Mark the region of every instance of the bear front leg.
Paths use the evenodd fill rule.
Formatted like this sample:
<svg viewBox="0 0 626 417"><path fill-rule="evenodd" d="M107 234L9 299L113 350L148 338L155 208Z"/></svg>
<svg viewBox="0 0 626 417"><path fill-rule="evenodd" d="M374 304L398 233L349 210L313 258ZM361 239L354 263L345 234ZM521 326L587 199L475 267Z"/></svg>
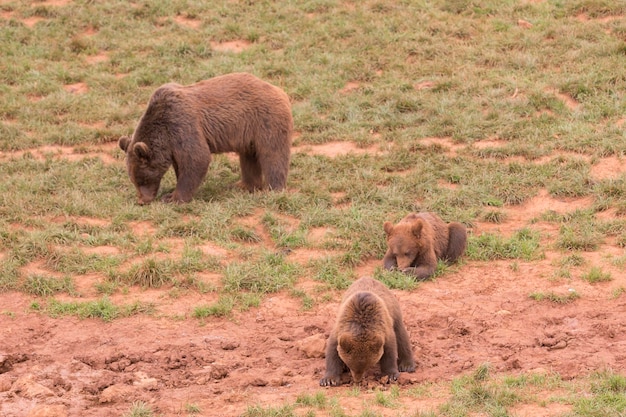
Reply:
<svg viewBox="0 0 626 417"><path fill-rule="evenodd" d="M398 358L398 370L401 372L414 372L416 367L409 336L405 327L401 320L394 320L394 330L396 335Z"/></svg>
<svg viewBox="0 0 626 417"><path fill-rule="evenodd" d="M407 274L413 276L419 280L423 280L431 277L435 273L437 265L437 258L433 249L425 251L422 255L418 255L411 267L405 268L402 271Z"/></svg>
<svg viewBox="0 0 626 417"><path fill-rule="evenodd" d="M206 175L211 159L211 155L207 145L206 149L199 150L193 155L184 155L186 156L175 155L173 164L177 180L175 191L162 197L162 202L183 203L191 201L195 192L198 188Z"/></svg>
<svg viewBox="0 0 626 417"><path fill-rule="evenodd" d="M429 266L424 265L417 267L409 267L402 270L402 272L408 275L414 276L418 280L424 280L430 278L435 272L437 268Z"/></svg>
<svg viewBox="0 0 626 417"><path fill-rule="evenodd" d="M345 365L339 356L337 348L338 344L337 337L331 334L328 340L326 350L326 372L323 378L320 379L319 386L337 386L341 384L341 376Z"/></svg>
<svg viewBox="0 0 626 417"><path fill-rule="evenodd" d="M397 363L398 357L397 346L395 337L391 338L385 342L383 355L380 360L380 368L383 376L388 376L390 381L397 381L399 374Z"/></svg>
<svg viewBox="0 0 626 417"><path fill-rule="evenodd" d="M398 267L397 266L397 262L396 258L391 251L392 250L388 250L385 255L383 259L383 264L385 269L388 270L393 270Z"/></svg>

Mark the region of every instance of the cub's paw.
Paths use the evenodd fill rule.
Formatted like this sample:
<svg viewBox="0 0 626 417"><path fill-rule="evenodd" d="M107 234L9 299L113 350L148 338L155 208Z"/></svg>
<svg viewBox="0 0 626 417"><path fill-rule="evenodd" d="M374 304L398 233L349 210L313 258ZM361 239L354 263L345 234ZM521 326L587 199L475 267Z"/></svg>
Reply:
<svg viewBox="0 0 626 417"><path fill-rule="evenodd" d="M187 201L181 198L176 192L172 192L164 195L161 197L161 201L165 203L183 203L187 202Z"/></svg>
<svg viewBox="0 0 626 417"><path fill-rule="evenodd" d="M409 373L415 372L416 367L415 363L407 362L409 363L402 363L398 364L398 368L400 372L411 372Z"/></svg>
<svg viewBox="0 0 626 417"><path fill-rule="evenodd" d="M339 386L341 383L341 376L326 376L321 379L320 380L320 386Z"/></svg>

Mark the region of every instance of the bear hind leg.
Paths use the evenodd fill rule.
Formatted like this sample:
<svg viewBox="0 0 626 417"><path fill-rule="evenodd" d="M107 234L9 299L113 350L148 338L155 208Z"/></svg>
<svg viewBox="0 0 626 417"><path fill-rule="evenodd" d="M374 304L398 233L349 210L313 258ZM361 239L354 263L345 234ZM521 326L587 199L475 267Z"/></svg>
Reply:
<svg viewBox="0 0 626 417"><path fill-rule="evenodd" d="M259 154L259 161L267 186L272 190L279 191L285 188L288 174L290 159L290 149L286 148L271 152L265 150Z"/></svg>
<svg viewBox="0 0 626 417"><path fill-rule="evenodd" d="M456 222L451 222L448 226L449 233L448 244L445 258L447 262L454 262L462 255L465 250L467 241L467 234L465 226L463 224Z"/></svg>
<svg viewBox="0 0 626 417"><path fill-rule="evenodd" d="M262 189L263 187L263 179L261 165L256 155L247 153L242 153L239 155L242 179L242 187L251 192Z"/></svg>

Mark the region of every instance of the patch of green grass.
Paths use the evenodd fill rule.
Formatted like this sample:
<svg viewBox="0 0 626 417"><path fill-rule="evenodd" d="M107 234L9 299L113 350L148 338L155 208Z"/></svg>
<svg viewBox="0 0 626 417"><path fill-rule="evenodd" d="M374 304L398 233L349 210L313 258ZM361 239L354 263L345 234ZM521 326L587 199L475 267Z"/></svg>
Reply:
<svg viewBox="0 0 626 417"><path fill-rule="evenodd" d="M587 416L591 417L609 415L620 415L626 412L626 379L623 375L617 374L611 371L602 371L593 373L591 383L591 396L584 396L574 399L573 404L573 411L578 416Z"/></svg>
<svg viewBox="0 0 626 417"><path fill-rule="evenodd" d="M329 404L328 398L324 392L319 391L314 394L301 394L297 396L295 401L296 405L310 407L314 407L320 409L326 409Z"/></svg>
<svg viewBox="0 0 626 417"><path fill-rule="evenodd" d="M25 291L31 294L44 297L52 295L61 292L66 292L71 295L75 292L73 279L69 276L65 276L61 278L36 274L28 275L22 285L24 290Z"/></svg>
<svg viewBox="0 0 626 417"><path fill-rule="evenodd" d="M142 401L135 401L131 406L128 412L124 413L122 417L152 417L155 415L150 406L146 403Z"/></svg>
<svg viewBox="0 0 626 417"><path fill-rule="evenodd" d="M338 261L335 259L326 257L320 259L312 260L308 263L314 271L313 279L328 284L331 289L343 290L348 288L354 279L354 275L350 270L349 272L339 266Z"/></svg>
<svg viewBox="0 0 626 417"><path fill-rule="evenodd" d="M581 297L575 290L571 290L564 294L558 294L554 292L532 292L529 297L537 301L542 301L546 300L556 304L567 304L576 300Z"/></svg>
<svg viewBox="0 0 626 417"><path fill-rule="evenodd" d="M558 262L559 265L564 267L577 266L583 266L586 262L585 258L579 254L577 253L572 253L574 254L567 255L560 259Z"/></svg>
<svg viewBox="0 0 626 417"><path fill-rule="evenodd" d="M232 296L225 295L220 297L216 303L209 305L195 307L193 311L193 316L196 318L205 318L211 316L221 317L228 316L232 314L232 310L235 305L235 298Z"/></svg>
<svg viewBox="0 0 626 417"><path fill-rule="evenodd" d="M556 245L559 249L573 251L579 250L588 251L592 251L597 249L602 239L602 236L593 225L589 224L576 226L566 225L560 226L559 235L556 242Z"/></svg>
<svg viewBox="0 0 626 417"><path fill-rule="evenodd" d="M186 403L184 407L185 411L188 413L193 414L197 414L201 412L202 411L200 406L194 403Z"/></svg>
<svg viewBox="0 0 626 417"><path fill-rule="evenodd" d="M110 321L120 317L126 317L138 314L151 314L153 310L153 305L137 302L121 306L115 305L105 296L98 300L87 302L62 302L52 298L48 300L47 304L44 308L38 307L33 309L46 312L49 316L56 317L70 315L76 316L83 319L88 318L98 318L104 321Z"/></svg>
<svg viewBox="0 0 626 417"><path fill-rule="evenodd" d="M582 279L592 284L594 283L611 281L613 276L608 272L604 272L600 267L594 266L587 272L581 275Z"/></svg>
<svg viewBox="0 0 626 417"><path fill-rule="evenodd" d="M397 270L391 271L386 270L381 267L377 267L374 272L374 278L384 283L387 287L391 289L410 290L418 288L419 284L414 277Z"/></svg>
<svg viewBox="0 0 626 417"><path fill-rule="evenodd" d="M469 411L476 413L484 413L491 416L507 416L507 408L512 406L520 401L520 397L511 389L496 382L491 381L489 369L489 365L480 365L472 374L453 380L451 389L452 393L452 397L438 409L443 415L450 416L464 416Z"/></svg>
<svg viewBox="0 0 626 417"><path fill-rule="evenodd" d="M293 407L289 405L285 405L281 407L272 407L264 408L259 405L255 405L253 406L248 406L243 414L241 414L241 417L294 417L297 415L294 411Z"/></svg>
<svg viewBox="0 0 626 417"><path fill-rule="evenodd" d="M399 404L398 403L399 392L397 388L395 389L392 388L389 392L378 390L375 391L375 402L376 404L386 408L397 408Z"/></svg>
<svg viewBox="0 0 626 417"><path fill-rule="evenodd" d="M234 292L245 290L260 293L271 293L286 289L292 288L301 271L299 266L286 261L285 257L279 254L273 253L265 253L259 259L246 262L230 263L224 270L223 282L225 291Z"/></svg>
<svg viewBox="0 0 626 417"><path fill-rule="evenodd" d="M466 254L469 259L485 261L504 259L514 259L533 260L540 259L543 255L540 249L538 233L526 228L515 232L511 238L507 239L491 233L484 233L477 237L469 236Z"/></svg>

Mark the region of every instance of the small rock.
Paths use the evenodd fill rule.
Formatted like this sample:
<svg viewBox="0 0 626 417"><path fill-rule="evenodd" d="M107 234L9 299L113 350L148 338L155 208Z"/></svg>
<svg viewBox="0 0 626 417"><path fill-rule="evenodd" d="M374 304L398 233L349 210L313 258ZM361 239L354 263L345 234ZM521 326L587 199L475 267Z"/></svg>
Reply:
<svg viewBox="0 0 626 417"><path fill-rule="evenodd" d="M137 371L139 372L135 372L135 380L133 381L133 385L139 388L150 390L156 390L158 387L158 379L149 377L145 372Z"/></svg>
<svg viewBox="0 0 626 417"><path fill-rule="evenodd" d="M46 387L34 381L33 375L27 374L17 379L13 384L11 388L12 392L21 396L25 398L32 399L44 398L51 397L55 395L53 391Z"/></svg>
<svg viewBox="0 0 626 417"><path fill-rule="evenodd" d="M100 395L99 400L100 403L109 403L122 402L127 400L132 394L136 390L132 387L127 385L119 384L115 384L104 389Z"/></svg>
<svg viewBox="0 0 626 417"><path fill-rule="evenodd" d="M257 387L263 387L268 385L268 381L264 379L260 378L253 378L249 383L249 385Z"/></svg>
<svg viewBox="0 0 626 417"><path fill-rule="evenodd" d="M296 347L308 358L323 358L325 355L325 351L326 339L323 334L316 334L296 342Z"/></svg>
<svg viewBox="0 0 626 417"><path fill-rule="evenodd" d="M239 347L240 345L238 341L222 341L220 344L220 348L224 350L233 350Z"/></svg>

